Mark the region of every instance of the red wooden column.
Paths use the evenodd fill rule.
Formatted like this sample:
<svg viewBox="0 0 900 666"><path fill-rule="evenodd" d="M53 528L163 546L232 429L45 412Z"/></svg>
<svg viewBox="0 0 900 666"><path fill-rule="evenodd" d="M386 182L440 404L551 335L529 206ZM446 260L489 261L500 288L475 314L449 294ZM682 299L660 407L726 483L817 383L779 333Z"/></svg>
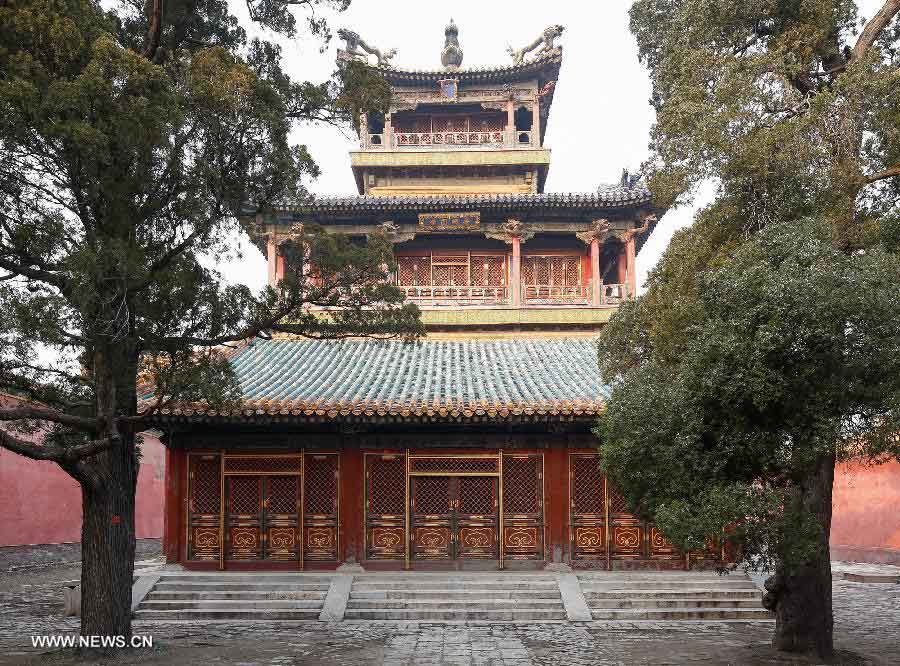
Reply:
<svg viewBox="0 0 900 666"><path fill-rule="evenodd" d="M600 263L600 240L595 236L590 243L590 273L591 305L598 308L601 304L601 286Z"/></svg>
<svg viewBox="0 0 900 666"><path fill-rule="evenodd" d="M515 137L514 100L507 100L506 107L507 116L506 133L506 145L510 146L516 144Z"/></svg>
<svg viewBox="0 0 900 666"><path fill-rule="evenodd" d="M277 270L278 258L277 245L275 242L273 235L270 235L267 242L267 256L268 282L269 286L274 287L277 280Z"/></svg>
<svg viewBox="0 0 900 666"><path fill-rule="evenodd" d="M352 560L358 563L364 559L365 551L365 535L364 530L365 512L363 491L365 482L364 457L360 448L343 449L340 454L340 487L339 491L340 535L341 552L337 555L342 562Z"/></svg>
<svg viewBox="0 0 900 666"><path fill-rule="evenodd" d="M544 486L546 533L547 540L546 557L548 562L567 562L570 558L568 529L569 485L568 450L564 442L554 442L552 447L545 452Z"/></svg>
<svg viewBox="0 0 900 666"><path fill-rule="evenodd" d="M532 106L532 116L531 139L531 144L538 147L540 140L540 97L536 94Z"/></svg>
<svg viewBox="0 0 900 666"><path fill-rule="evenodd" d="M635 250L636 246L635 238L635 234L629 234L625 244L625 278L627 295L632 298L636 296L636 254Z"/></svg>
<svg viewBox="0 0 900 666"><path fill-rule="evenodd" d="M521 238L517 235L511 236L512 254L512 261L510 273L510 303L512 307L521 307Z"/></svg>
<svg viewBox="0 0 900 666"><path fill-rule="evenodd" d="M167 563L177 563L180 559L181 542L185 527L183 522L186 473L186 456L184 451L166 448L165 459L163 548Z"/></svg>

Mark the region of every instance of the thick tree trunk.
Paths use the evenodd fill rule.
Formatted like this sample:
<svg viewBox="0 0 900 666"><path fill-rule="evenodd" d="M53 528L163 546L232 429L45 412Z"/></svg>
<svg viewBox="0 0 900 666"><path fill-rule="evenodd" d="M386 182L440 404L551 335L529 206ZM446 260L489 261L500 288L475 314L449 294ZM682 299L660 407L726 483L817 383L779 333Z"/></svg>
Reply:
<svg viewBox="0 0 900 666"><path fill-rule="evenodd" d="M800 566L791 568L780 566L773 577L766 581L767 593L764 598L764 605L776 612L776 626L773 644L779 650L795 652L815 652L819 657L828 658L833 654L832 584L829 541L832 511L832 494L835 462L833 454L818 456L814 471L801 485L799 499L805 509L814 515L822 528L817 541L814 556Z"/></svg>
<svg viewBox="0 0 900 666"><path fill-rule="evenodd" d="M133 433L119 431L115 423L115 416L134 412L136 365L125 345L118 349L108 349L94 354L94 375L98 415L107 421L101 436L120 437L120 443L98 455L90 464L85 478L81 479L83 497L81 631L83 636L123 636L127 639L131 634L131 591L133 579L135 544L135 493L139 466Z"/></svg>

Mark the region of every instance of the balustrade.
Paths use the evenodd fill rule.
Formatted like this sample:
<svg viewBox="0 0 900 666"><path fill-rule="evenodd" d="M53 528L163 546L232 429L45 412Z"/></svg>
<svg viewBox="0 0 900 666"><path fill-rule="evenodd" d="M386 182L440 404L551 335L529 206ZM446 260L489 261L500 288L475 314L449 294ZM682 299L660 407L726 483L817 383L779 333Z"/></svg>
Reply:
<svg viewBox="0 0 900 666"><path fill-rule="evenodd" d="M401 147L443 145L502 145L504 137L503 131L461 131L457 132L394 132L394 146Z"/></svg>
<svg viewBox="0 0 900 666"><path fill-rule="evenodd" d="M407 299L411 300L421 305L455 305L478 304L506 304L509 299L507 287L479 286L413 285L415 286L402 285L398 287L404 292Z"/></svg>

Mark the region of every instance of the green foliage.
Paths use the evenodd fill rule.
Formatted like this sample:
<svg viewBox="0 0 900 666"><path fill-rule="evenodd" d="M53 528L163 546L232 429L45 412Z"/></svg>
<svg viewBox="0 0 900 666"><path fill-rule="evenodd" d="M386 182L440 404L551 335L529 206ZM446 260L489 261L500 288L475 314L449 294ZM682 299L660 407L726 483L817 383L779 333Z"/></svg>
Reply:
<svg viewBox="0 0 900 666"><path fill-rule="evenodd" d="M695 257L704 254L710 237L704 224L680 233L651 277L647 295L623 307L600 338L599 357L604 379L612 385L611 400L598 425L604 467L632 504L653 520L678 544L689 549L725 530L746 559L775 555L785 562L799 562L815 533L809 511L796 496L822 456L900 459L900 329L900 257L880 246L849 254L834 247L830 226L822 222L799 220L767 226L709 269L696 271ZM667 300L679 292L679 303Z"/></svg>
<svg viewBox="0 0 900 666"><path fill-rule="evenodd" d="M279 203L305 198L304 180L319 173L305 146L292 144L291 132L299 120L349 126L364 111L385 109L390 95L385 81L357 62L340 67L329 82L296 82L282 70L280 47L265 40L250 40L224 1L171 0L161 4L125 1L113 7L89 0L14 0L0 5L0 310L0 390L10 390L66 413L76 402L87 417L99 416L90 406L102 382L96 363L112 369L117 414L133 419L136 408L135 380L157 386L158 408L173 400L203 400L222 407L238 395L221 344L280 332L319 337L415 337L422 332L416 307L404 303L400 291L384 283L392 258L389 244L377 237L362 245L310 225L288 244L288 276L280 288L253 295L245 286L229 284L208 259L234 257L236 234L261 231L245 213L250 203L264 216ZM331 34L316 8L345 9L348 0L249 1L251 16L266 27L292 37L298 32L294 11L307 11L306 32L325 45ZM310 306L329 308L327 319L311 315Z"/></svg>

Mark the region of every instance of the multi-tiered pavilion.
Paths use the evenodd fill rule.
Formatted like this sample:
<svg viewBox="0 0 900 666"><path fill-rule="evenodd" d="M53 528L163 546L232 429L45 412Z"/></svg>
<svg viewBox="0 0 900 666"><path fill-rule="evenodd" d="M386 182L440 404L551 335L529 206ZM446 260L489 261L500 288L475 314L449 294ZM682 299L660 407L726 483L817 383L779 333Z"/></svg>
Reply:
<svg viewBox="0 0 900 666"><path fill-rule="evenodd" d="M403 70L353 32L342 31L342 58L378 57L371 66L388 80L393 92L389 114L370 114L360 121L360 147L349 154L358 195L320 198L288 207L260 220L266 230L269 282L276 285L284 271L278 243L297 224L317 223L332 231L358 237L385 232L393 243L398 267L393 281L422 309L429 335L420 343L283 339L251 342L230 358L247 400L234 414L178 409L164 416L168 430L166 554L192 568L330 568L351 560L369 568L486 567L540 568L551 562L606 568L643 566L681 568L690 563L655 528L629 513L622 499L601 475L591 425L605 402L592 339L622 301L635 295L635 258L660 215L644 185L625 174L619 183L588 193L550 193L543 191L551 158L544 141L562 58L559 26L551 26L503 67L464 69L455 24L447 27L441 69Z"/></svg>

